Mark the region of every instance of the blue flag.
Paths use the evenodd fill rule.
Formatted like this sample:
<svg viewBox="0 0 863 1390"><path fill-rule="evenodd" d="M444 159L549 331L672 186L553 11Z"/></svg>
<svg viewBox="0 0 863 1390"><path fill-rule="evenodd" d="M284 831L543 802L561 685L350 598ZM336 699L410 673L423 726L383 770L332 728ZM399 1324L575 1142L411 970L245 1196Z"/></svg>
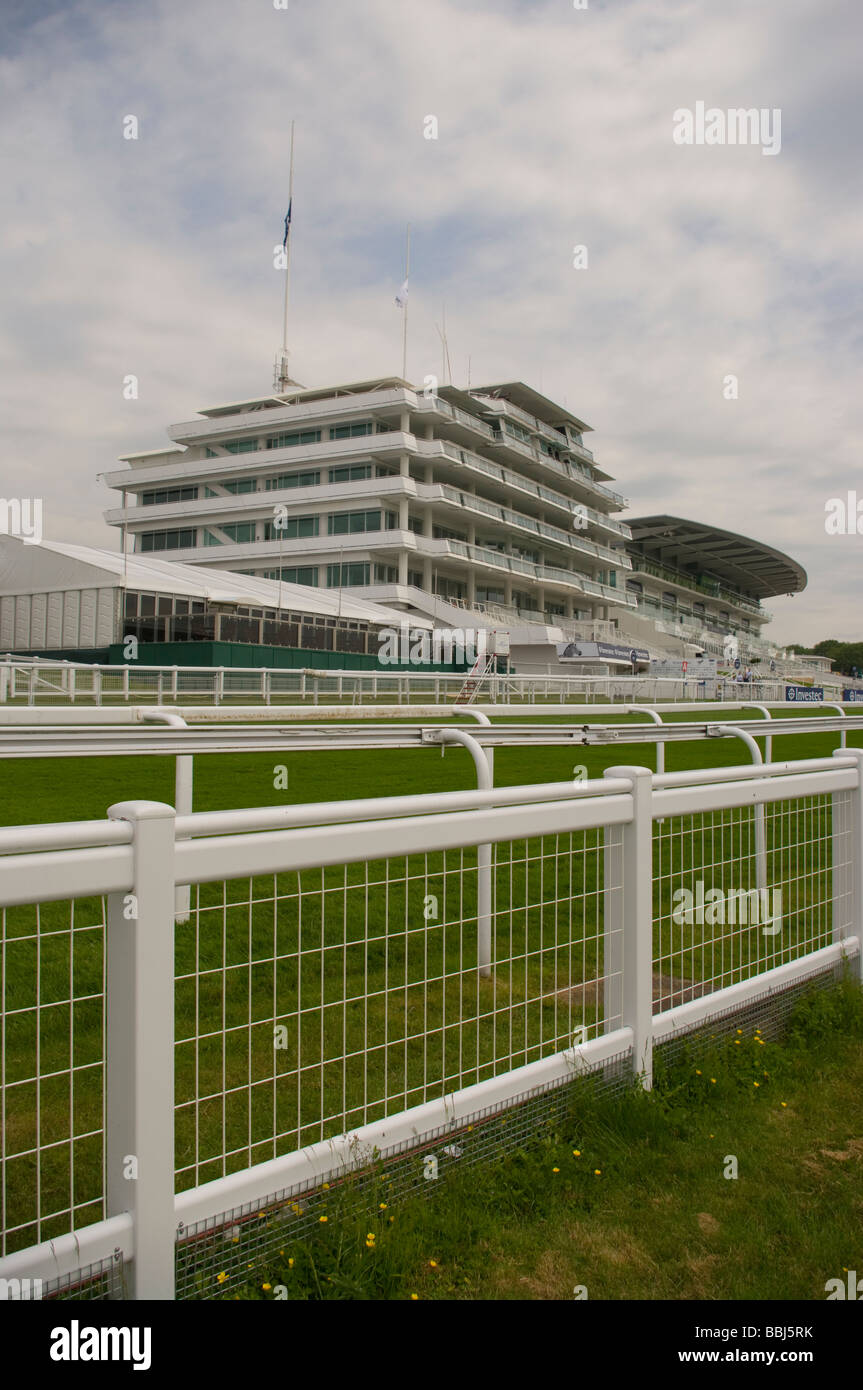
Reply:
<svg viewBox="0 0 863 1390"><path fill-rule="evenodd" d="M291 218L292 198L289 202L289 207L284 220L284 229L283 248L286 248L290 229Z"/></svg>

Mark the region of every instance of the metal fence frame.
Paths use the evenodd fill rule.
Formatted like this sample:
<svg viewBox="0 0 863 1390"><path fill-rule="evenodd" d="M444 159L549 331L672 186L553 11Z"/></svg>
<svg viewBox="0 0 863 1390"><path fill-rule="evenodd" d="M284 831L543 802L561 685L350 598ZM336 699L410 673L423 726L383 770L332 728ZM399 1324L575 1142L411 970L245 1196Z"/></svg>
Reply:
<svg viewBox="0 0 863 1390"><path fill-rule="evenodd" d="M846 750L827 759L662 775L635 766L610 767L601 781L451 793L332 805L325 835L320 834L321 807L293 807L288 824L278 808L179 816L163 803L129 802L110 807L106 821L0 830L0 908L103 894L107 899L106 1166L105 1219L0 1259L0 1278L41 1278L47 1285L79 1278L87 1266L123 1265L128 1297L174 1298L176 1241L183 1230L247 1204L263 1204L287 1189L316 1186L445 1131L456 1131L473 1115L566 1081L624 1055L643 1086L650 1087L654 1043L822 970L850 961L859 976L863 959L863 750ZM174 971L175 887L381 858L381 839L396 856L589 830L604 832L605 1031L601 1035L345 1133L175 1194L174 1163ZM654 1015L653 1010L653 822L738 808L766 807L828 796L834 808L831 943ZM137 1181L123 1181L119 1175L130 1154L137 1158ZM129 894L135 895L136 915L128 916Z"/></svg>
<svg viewBox="0 0 863 1390"><path fill-rule="evenodd" d="M387 699L400 703L456 703L465 685L466 675L423 671L420 667L402 671L198 666L92 665L50 660L26 661L12 657L0 661L0 704L19 699L31 705L88 703L94 705L148 701L177 704L186 699L217 705L234 703L244 697L270 704L325 701L375 704ZM663 701L714 701L733 702L741 699L785 703L785 686L809 678L838 695L844 687L855 686L863 700L863 684L828 674L781 676L743 682L720 677L699 679L695 673L681 677L512 674L489 673L482 678L470 701L478 700L480 689L492 704L516 700L531 704L578 699L589 702Z"/></svg>

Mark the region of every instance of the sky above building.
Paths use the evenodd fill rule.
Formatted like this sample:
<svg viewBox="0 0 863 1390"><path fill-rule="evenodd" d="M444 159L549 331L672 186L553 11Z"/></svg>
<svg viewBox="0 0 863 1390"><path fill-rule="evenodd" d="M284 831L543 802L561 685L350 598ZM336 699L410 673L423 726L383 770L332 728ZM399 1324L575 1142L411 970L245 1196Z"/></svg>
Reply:
<svg viewBox="0 0 863 1390"><path fill-rule="evenodd" d="M100 514L119 499L99 478L122 454L167 445L166 427L212 405L268 393L281 333L284 271L273 265L287 207L290 121L296 120L290 324L291 375L309 387L400 373L405 226L412 224L407 376L446 378L439 331L444 323L455 385L524 379L593 425L589 443L638 516L668 512L738 531L791 553L810 574L804 594L769 601L776 641L863 637L863 520L828 534L828 501L863 493L859 246L863 243L859 0L613 0L362 0L251 0L4 0L0 20L0 166L5 206L2 264L3 497L42 497L46 538L118 547ZM737 109L759 113L729 143Z"/></svg>

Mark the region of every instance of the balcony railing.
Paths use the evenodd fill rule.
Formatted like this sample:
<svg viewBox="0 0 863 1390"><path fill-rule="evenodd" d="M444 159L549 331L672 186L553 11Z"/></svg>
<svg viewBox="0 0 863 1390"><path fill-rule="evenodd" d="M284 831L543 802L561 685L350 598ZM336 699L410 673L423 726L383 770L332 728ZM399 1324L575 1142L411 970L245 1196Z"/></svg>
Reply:
<svg viewBox="0 0 863 1390"><path fill-rule="evenodd" d="M444 496L461 507L477 511L499 522L526 530L577 551L623 569L631 569L631 562L626 554L611 549L503 506L499 506L471 493L463 493L447 485L442 485L441 489Z"/></svg>
<svg viewBox="0 0 863 1390"><path fill-rule="evenodd" d="M484 458L449 441L437 440L417 440L417 451L420 456L441 455L467 468L561 508L572 514L577 500L555 491L505 467ZM611 531L626 540L631 539L631 531L628 525L606 514L579 503L588 519L592 524ZM570 475L564 472L564 476L569 480Z"/></svg>
<svg viewBox="0 0 863 1390"><path fill-rule="evenodd" d="M498 569L528 576L536 581L561 584L629 608L637 608L636 600L624 590L594 581L579 573L534 563L494 550L464 542L447 540L436 542L435 552L453 555ZM422 552L425 547L419 542L417 549Z"/></svg>
<svg viewBox="0 0 863 1390"><path fill-rule="evenodd" d="M647 560L637 555L633 557L633 571L644 573L695 592L702 593L709 597L734 604L760 616L766 616L760 604L724 586L718 582L704 581L656 562Z"/></svg>

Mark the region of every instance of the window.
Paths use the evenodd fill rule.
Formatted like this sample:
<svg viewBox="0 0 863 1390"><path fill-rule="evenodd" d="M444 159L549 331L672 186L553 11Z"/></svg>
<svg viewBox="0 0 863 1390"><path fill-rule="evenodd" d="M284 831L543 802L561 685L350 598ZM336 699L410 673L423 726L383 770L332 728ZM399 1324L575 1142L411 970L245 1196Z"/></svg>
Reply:
<svg viewBox="0 0 863 1390"><path fill-rule="evenodd" d="M508 420L504 420L504 427L507 433L512 437L529 444L531 440L531 436L527 430Z"/></svg>
<svg viewBox="0 0 863 1390"><path fill-rule="evenodd" d="M274 490L310 486L316 486L320 484L320 472L316 470L307 470L277 476L266 480L266 490Z"/></svg>
<svg viewBox="0 0 863 1390"><path fill-rule="evenodd" d="M458 540L464 542L468 541L466 533L462 533L439 525L433 525L433 537L440 538ZM503 549L503 544L501 543L499 548Z"/></svg>
<svg viewBox="0 0 863 1390"><path fill-rule="evenodd" d="M413 517L408 517L408 529L415 534L419 535L423 535L423 521L421 518Z"/></svg>
<svg viewBox="0 0 863 1390"><path fill-rule="evenodd" d="M287 538L289 539L313 537L319 535L319 516L305 516L285 517L280 526L273 522L266 522L264 529L264 539L269 541Z"/></svg>
<svg viewBox="0 0 863 1390"><path fill-rule="evenodd" d="M178 529L141 533L139 537L141 552L148 552L192 548L196 545L196 533L194 529Z"/></svg>
<svg viewBox="0 0 863 1390"><path fill-rule="evenodd" d="M366 436L373 433L373 426L371 421L352 423L330 428L328 437L332 440Z"/></svg>
<svg viewBox="0 0 863 1390"><path fill-rule="evenodd" d="M316 429L286 433L280 433L266 438L266 449L273 449L287 447L292 447L320 442L321 438L321 429Z"/></svg>
<svg viewBox="0 0 863 1390"><path fill-rule="evenodd" d="M167 488L148 491L141 494L140 501L141 505L155 505L194 500L198 499L198 487L185 487Z"/></svg>
<svg viewBox="0 0 863 1390"><path fill-rule="evenodd" d="M396 583L398 580L398 572L397 567L376 564L374 567L374 577L375 583Z"/></svg>
<svg viewBox="0 0 863 1390"><path fill-rule="evenodd" d="M522 609L530 611L538 611L539 607L538 600L535 594L531 594L525 591L513 591L512 597L512 601L515 606Z"/></svg>
<svg viewBox="0 0 863 1390"><path fill-rule="evenodd" d="M329 468L329 484L372 478L372 468L371 463Z"/></svg>
<svg viewBox="0 0 863 1390"><path fill-rule="evenodd" d="M327 566L327 587L331 588L345 586L364 586L369 584L370 564L366 562Z"/></svg>
<svg viewBox="0 0 863 1390"><path fill-rule="evenodd" d="M258 451L259 444L257 439L240 439L219 442L219 448L235 455ZM206 457L219 457L218 451L207 446L206 451Z"/></svg>
<svg viewBox="0 0 863 1390"><path fill-rule="evenodd" d="M407 581L409 585L422 589L423 587L423 576L421 571L409 570L408 572Z"/></svg>
<svg viewBox="0 0 863 1390"><path fill-rule="evenodd" d="M237 615L225 614L220 615L219 622L218 640L225 642L236 642L250 644L257 644L260 640L260 631L261 625L258 619L248 616L241 616L238 611Z"/></svg>
<svg viewBox="0 0 863 1390"><path fill-rule="evenodd" d="M255 522L247 523L225 523L219 528L229 542L240 543L252 542L256 539L255 532ZM204 546L215 546L225 544L226 540L210 530L204 530Z"/></svg>
<svg viewBox="0 0 863 1390"><path fill-rule="evenodd" d="M381 530L381 511L362 511L358 512L331 514L328 518L328 534L333 535L350 534Z"/></svg>
<svg viewBox="0 0 863 1390"><path fill-rule="evenodd" d="M465 597L466 593L466 586L461 582L438 576L434 592L443 597Z"/></svg>
<svg viewBox="0 0 863 1390"><path fill-rule="evenodd" d="M242 479L228 480L221 483L221 487L227 492L233 495L238 495L256 492L256 478L244 478ZM217 497L223 494L206 485L205 492L205 497Z"/></svg>
<svg viewBox="0 0 863 1390"><path fill-rule="evenodd" d="M287 582L313 587L317 587L319 582L318 568L314 566L309 567L289 567L281 569L281 579ZM267 577L279 579L279 571L267 572Z"/></svg>

